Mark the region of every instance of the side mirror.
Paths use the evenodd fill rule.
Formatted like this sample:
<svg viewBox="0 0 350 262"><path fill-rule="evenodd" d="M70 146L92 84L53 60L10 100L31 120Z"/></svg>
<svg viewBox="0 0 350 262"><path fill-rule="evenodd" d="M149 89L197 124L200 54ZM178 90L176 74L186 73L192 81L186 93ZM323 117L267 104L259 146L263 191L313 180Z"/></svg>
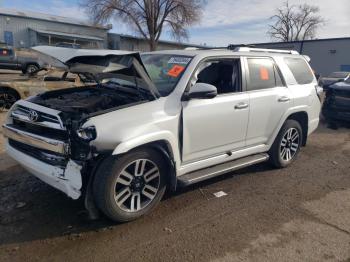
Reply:
<svg viewBox="0 0 350 262"><path fill-rule="evenodd" d="M197 83L193 86L192 86L188 94L187 93L187 98L192 99L209 99L213 98L217 96L217 88L214 86L209 84L203 83Z"/></svg>

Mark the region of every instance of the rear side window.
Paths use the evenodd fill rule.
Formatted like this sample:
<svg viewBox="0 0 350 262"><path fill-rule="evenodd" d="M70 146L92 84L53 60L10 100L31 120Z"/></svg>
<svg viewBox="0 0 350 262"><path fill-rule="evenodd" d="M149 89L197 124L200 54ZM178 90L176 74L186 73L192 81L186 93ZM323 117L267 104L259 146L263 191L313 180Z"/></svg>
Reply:
<svg viewBox="0 0 350 262"><path fill-rule="evenodd" d="M284 58L284 60L287 65L293 74L295 79L297 83L302 85L305 84L309 84L313 82L314 78L314 76L305 60L300 58Z"/></svg>
<svg viewBox="0 0 350 262"><path fill-rule="evenodd" d="M273 60L269 58L248 58L249 78L248 89L249 91L256 90L272 88L278 86L283 86L283 83L278 71Z"/></svg>

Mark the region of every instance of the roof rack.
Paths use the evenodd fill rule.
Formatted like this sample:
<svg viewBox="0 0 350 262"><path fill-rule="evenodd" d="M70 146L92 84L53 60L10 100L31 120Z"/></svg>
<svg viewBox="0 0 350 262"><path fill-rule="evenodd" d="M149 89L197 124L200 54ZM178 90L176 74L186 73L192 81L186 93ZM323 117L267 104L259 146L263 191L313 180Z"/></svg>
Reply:
<svg viewBox="0 0 350 262"><path fill-rule="evenodd" d="M239 52L262 52L275 53L290 54L299 55L299 52L298 52L294 50L287 50L269 49L256 48L246 47L237 47L232 51Z"/></svg>

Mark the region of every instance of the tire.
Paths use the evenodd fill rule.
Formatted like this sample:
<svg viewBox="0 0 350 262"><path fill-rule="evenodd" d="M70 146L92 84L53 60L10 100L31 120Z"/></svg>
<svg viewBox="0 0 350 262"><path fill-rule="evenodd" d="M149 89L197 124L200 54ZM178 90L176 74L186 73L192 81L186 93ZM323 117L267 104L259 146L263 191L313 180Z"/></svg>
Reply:
<svg viewBox="0 0 350 262"><path fill-rule="evenodd" d="M0 111L2 111L10 109L13 104L18 100L20 99L20 97L16 91L12 89L0 87Z"/></svg>
<svg viewBox="0 0 350 262"><path fill-rule="evenodd" d="M303 132L301 126L298 121L292 120L287 120L282 127L273 144L269 152L270 160L271 164L278 168L284 168L290 165L296 158L300 150L302 143L303 136Z"/></svg>
<svg viewBox="0 0 350 262"><path fill-rule="evenodd" d="M134 220L150 212L161 200L166 190L166 184L167 165L162 156L156 151L152 149L139 149L121 156L120 158L110 157L105 160L98 169L93 182L93 194L97 207L109 218L117 222L126 222Z"/></svg>
<svg viewBox="0 0 350 262"><path fill-rule="evenodd" d="M40 69L39 68L37 65L33 64L28 64L25 69L25 73L28 74L30 74Z"/></svg>

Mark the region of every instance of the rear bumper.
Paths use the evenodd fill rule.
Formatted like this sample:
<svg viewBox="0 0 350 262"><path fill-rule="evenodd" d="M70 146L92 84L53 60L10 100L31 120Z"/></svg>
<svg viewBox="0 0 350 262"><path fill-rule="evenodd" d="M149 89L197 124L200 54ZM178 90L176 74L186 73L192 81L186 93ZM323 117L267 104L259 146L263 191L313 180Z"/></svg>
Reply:
<svg viewBox="0 0 350 262"><path fill-rule="evenodd" d="M78 199L81 195L82 179L80 171L82 167L75 163L74 161L70 160L65 168L56 167L40 161L19 151L14 148L6 141L6 150L7 154L15 160L24 168L29 172L44 182L57 189L65 193L65 194L73 199Z"/></svg>

